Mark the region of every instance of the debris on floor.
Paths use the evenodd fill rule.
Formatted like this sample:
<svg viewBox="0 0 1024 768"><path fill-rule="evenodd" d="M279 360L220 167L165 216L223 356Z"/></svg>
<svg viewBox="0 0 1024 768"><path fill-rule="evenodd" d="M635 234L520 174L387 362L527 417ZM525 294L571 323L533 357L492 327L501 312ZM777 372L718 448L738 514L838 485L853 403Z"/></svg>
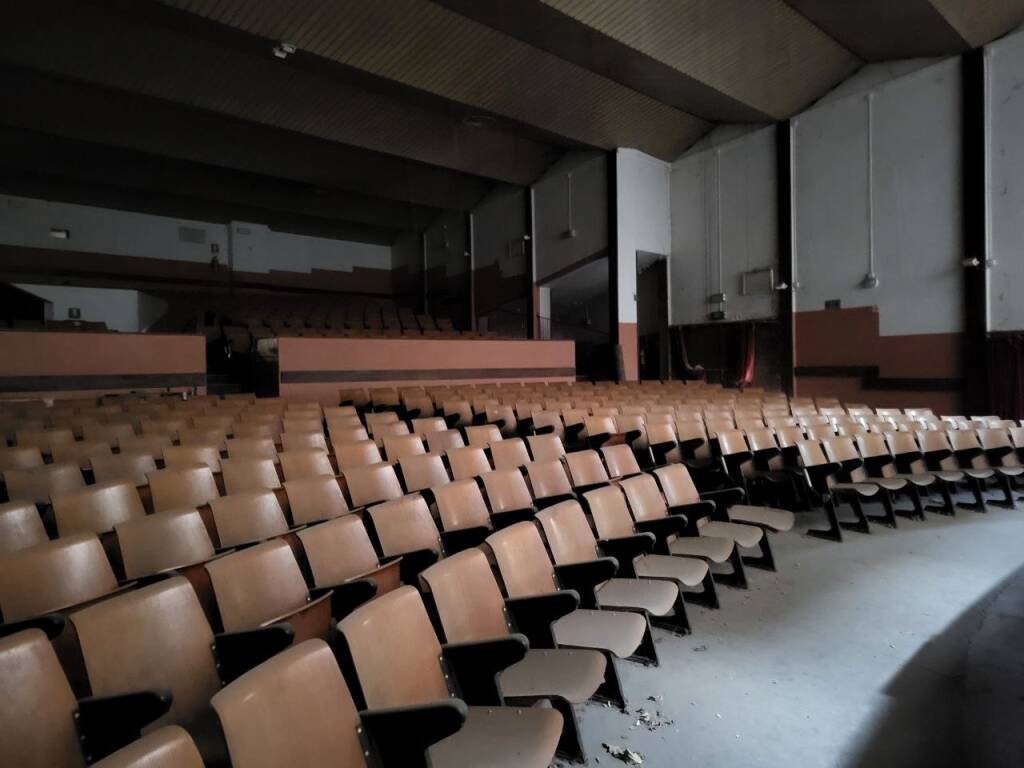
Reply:
<svg viewBox="0 0 1024 768"><path fill-rule="evenodd" d="M633 765L639 765L643 764L643 756L639 753L628 748L603 743L602 746L611 756L626 764Z"/></svg>
<svg viewBox="0 0 1024 768"><path fill-rule="evenodd" d="M674 720L668 720L664 719L660 710L653 715L646 710L641 708L636 710L636 718L632 728L643 726L652 732L661 727L674 724Z"/></svg>

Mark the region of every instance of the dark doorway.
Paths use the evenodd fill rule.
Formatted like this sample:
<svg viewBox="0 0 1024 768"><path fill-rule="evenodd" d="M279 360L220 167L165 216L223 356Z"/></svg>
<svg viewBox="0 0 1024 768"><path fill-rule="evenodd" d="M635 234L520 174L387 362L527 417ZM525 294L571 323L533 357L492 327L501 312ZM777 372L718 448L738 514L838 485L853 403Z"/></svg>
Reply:
<svg viewBox="0 0 1024 768"><path fill-rule="evenodd" d="M639 373L641 380L666 379L670 377L667 260L666 256L637 251L637 312L639 344Z"/></svg>

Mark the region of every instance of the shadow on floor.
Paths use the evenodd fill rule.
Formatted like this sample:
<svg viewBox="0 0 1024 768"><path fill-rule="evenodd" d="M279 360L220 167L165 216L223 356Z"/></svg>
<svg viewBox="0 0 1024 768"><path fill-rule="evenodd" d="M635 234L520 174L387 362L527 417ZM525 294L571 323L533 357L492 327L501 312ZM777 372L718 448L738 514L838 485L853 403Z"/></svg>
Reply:
<svg viewBox="0 0 1024 768"><path fill-rule="evenodd" d="M891 701L859 736L857 746L842 764L848 768L918 768L1018 768L1024 764L1024 640L1024 566L979 599L942 633L927 642L887 685L884 691Z"/></svg>

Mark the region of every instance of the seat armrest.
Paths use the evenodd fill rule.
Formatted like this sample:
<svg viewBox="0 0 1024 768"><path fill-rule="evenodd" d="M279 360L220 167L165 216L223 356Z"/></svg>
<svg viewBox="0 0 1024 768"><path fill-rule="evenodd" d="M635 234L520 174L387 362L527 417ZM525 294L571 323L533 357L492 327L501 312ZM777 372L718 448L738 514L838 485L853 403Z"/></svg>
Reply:
<svg viewBox="0 0 1024 768"><path fill-rule="evenodd" d="M618 562L612 557L602 557L589 561L554 566L555 573L561 586L567 589L575 590L580 596L580 606L584 608L597 608L596 588L616 574L618 570Z"/></svg>
<svg viewBox="0 0 1024 768"><path fill-rule="evenodd" d="M961 468L968 469L974 468L973 464L973 460L979 456L983 456L985 452L980 448L972 448L957 450L954 451L955 456L958 463Z"/></svg>
<svg viewBox="0 0 1024 768"><path fill-rule="evenodd" d="M87 763L92 763L105 757L140 738L142 729L169 711L173 699L169 691L145 690L104 697L89 697L79 700L74 719L83 753Z"/></svg>
<svg viewBox="0 0 1024 768"><path fill-rule="evenodd" d="M331 593L331 615L334 620L339 622L360 606L376 596L378 588L375 582L367 578L362 578L311 590L310 594L314 600L327 593Z"/></svg>
<svg viewBox="0 0 1024 768"><path fill-rule="evenodd" d="M690 438L692 439L682 440L677 443L683 457L689 459L694 459L696 458L695 454L697 449L704 445L706 441L702 438Z"/></svg>
<svg viewBox="0 0 1024 768"><path fill-rule="evenodd" d="M892 458L897 471L903 474L909 474L912 470L912 464L922 459L922 454L917 451L913 451L897 454Z"/></svg>
<svg viewBox="0 0 1024 768"><path fill-rule="evenodd" d="M533 648L554 648L555 644L551 627L552 623L577 609L580 601L579 593L569 590L562 590L557 592L527 597L506 599L505 605L517 631L525 635Z"/></svg>
<svg viewBox="0 0 1024 768"><path fill-rule="evenodd" d="M653 552L656 542L656 537L651 533L642 533L631 536L610 539L603 539L598 542L601 551L605 554L616 559L619 564L619 572L623 577L636 578L634 563L635 559L641 555Z"/></svg>
<svg viewBox="0 0 1024 768"><path fill-rule="evenodd" d="M579 436L584 431L585 425L583 422L565 425L565 435L566 441L570 441L575 442Z"/></svg>
<svg viewBox="0 0 1024 768"><path fill-rule="evenodd" d="M504 704L498 683L498 676L501 671L523 659L528 649L528 640L524 634L513 634L508 636L484 641L442 645L442 655L458 685L458 691L463 701L472 706L500 706Z"/></svg>
<svg viewBox="0 0 1024 768"><path fill-rule="evenodd" d="M661 554L669 554L668 544L669 538L696 534L695 523L691 522L685 514L670 514L665 517L638 521L635 526L638 532L652 534L656 540L655 551Z"/></svg>
<svg viewBox="0 0 1024 768"><path fill-rule="evenodd" d="M1014 448L1008 445L999 447L984 449L985 454L989 460L991 464L998 466L1002 464L1002 458L1007 455L1014 452Z"/></svg>
<svg viewBox="0 0 1024 768"><path fill-rule="evenodd" d="M0 623L0 638L15 634L30 629L39 629L45 632L48 638L52 640L61 634L66 622L64 615L59 613L52 613L9 623Z"/></svg>
<svg viewBox="0 0 1024 768"><path fill-rule="evenodd" d="M419 574L424 570L438 561L439 557L438 553L428 549L423 549L401 554L400 574L402 583L415 586L419 584Z"/></svg>
<svg viewBox="0 0 1024 768"><path fill-rule="evenodd" d="M677 443L674 441L664 441L666 442L653 443L649 446L655 459L655 463L659 465L664 463L668 454L677 447Z"/></svg>
<svg viewBox="0 0 1024 768"><path fill-rule="evenodd" d="M894 463L893 457L888 455L883 455L864 457L863 462L869 476L879 476L883 468Z"/></svg>
<svg viewBox="0 0 1024 768"><path fill-rule="evenodd" d="M224 684L228 684L243 674L291 645L294 637L294 629L287 622L279 622L256 629L219 634L215 636L213 649L220 678Z"/></svg>
<svg viewBox="0 0 1024 768"><path fill-rule="evenodd" d="M719 489L700 492L700 496L703 501L708 501L713 502L716 506L724 511L730 506L743 502L746 496L746 492L741 487L733 487L729 488Z"/></svg>
<svg viewBox="0 0 1024 768"><path fill-rule="evenodd" d="M953 455L950 449L943 448L938 450L925 452L923 455L928 469L934 471L938 471L942 469L941 462Z"/></svg>
<svg viewBox="0 0 1024 768"><path fill-rule="evenodd" d="M755 468L760 471L770 471L770 461L777 456L781 455L781 450L778 448L767 448L752 452L752 456Z"/></svg>
<svg viewBox="0 0 1024 768"><path fill-rule="evenodd" d="M695 533L697 520L701 518L715 519L728 523L728 518L718 504L711 500L701 500L701 501L668 508L670 515L686 517L688 524L688 531Z"/></svg>
<svg viewBox="0 0 1024 768"><path fill-rule="evenodd" d="M382 768L426 768L428 764L426 753L428 747L458 732L465 722L468 713L466 704L457 698L414 706L360 711L359 716L364 733Z"/></svg>

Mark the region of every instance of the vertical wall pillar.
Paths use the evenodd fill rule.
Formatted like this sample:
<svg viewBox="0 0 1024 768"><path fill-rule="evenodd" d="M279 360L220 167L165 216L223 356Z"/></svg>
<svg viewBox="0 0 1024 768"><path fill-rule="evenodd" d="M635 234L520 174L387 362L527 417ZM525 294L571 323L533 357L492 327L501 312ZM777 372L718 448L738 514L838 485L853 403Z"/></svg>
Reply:
<svg viewBox="0 0 1024 768"><path fill-rule="evenodd" d="M636 254L627 225L628 217L625 210L626 201L619 198L618 152L611 152L608 157L607 172L609 203L608 224L609 302L611 309L611 324L616 376L619 380L634 381L639 378L639 350L636 299Z"/></svg>
<svg viewBox="0 0 1024 768"><path fill-rule="evenodd" d="M795 337L793 246L793 178L792 127L789 121L776 123L777 232L778 244L779 283L786 285L785 289L776 291L779 329L779 368L782 390L790 396L794 395Z"/></svg>
<svg viewBox="0 0 1024 768"><path fill-rule="evenodd" d="M962 165L964 265L964 327L962 352L963 392L963 411L967 413L988 413L988 378L986 352L988 324L988 268L986 263L990 256L988 246L987 195L987 165L988 161L986 64L984 49L976 49L962 54L963 161Z"/></svg>

